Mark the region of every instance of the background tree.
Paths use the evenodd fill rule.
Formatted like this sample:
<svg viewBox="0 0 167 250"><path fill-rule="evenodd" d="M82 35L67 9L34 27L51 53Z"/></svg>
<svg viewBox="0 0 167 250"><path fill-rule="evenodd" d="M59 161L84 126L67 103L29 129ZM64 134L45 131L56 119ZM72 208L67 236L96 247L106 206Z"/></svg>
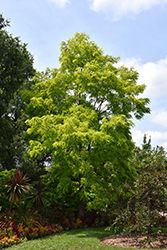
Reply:
<svg viewBox="0 0 167 250"><path fill-rule="evenodd" d="M143 143L140 148L136 146L133 151L133 156L131 160L131 166L132 164L140 175L140 170L146 165L155 163L163 164L167 166L167 154L163 147L161 146L152 147L151 142L151 138L147 139L147 135L144 135L143 139Z"/></svg>
<svg viewBox="0 0 167 250"><path fill-rule="evenodd" d="M162 215L166 212L167 207L166 194L167 186L166 157L166 153L163 147L156 146L155 148L152 148L151 143L151 139L147 140L146 136L145 134L143 141L142 147L136 147L134 150L134 154L132 159L132 163L134 164L138 174L133 186L131 186L131 195L127 203L127 206L117 218L114 224L119 227L123 225L124 229L124 232L133 233L147 233L148 235L147 239L150 243L154 234L152 228L157 226L160 230L164 222L161 219Z"/></svg>
<svg viewBox="0 0 167 250"><path fill-rule="evenodd" d="M131 156L133 145L131 138L132 114L138 119L150 111L147 105L150 99L144 98L139 98L138 95L144 91L145 85L137 85L138 73L132 68L129 69L123 66L119 68L114 67L119 59L108 55L104 55L103 51L93 42L89 40L89 36L83 33L76 33L74 37L66 42L61 42L60 68L51 71L47 70L46 74L38 73L34 79L35 83L30 92L25 92L25 99L28 104L27 112L34 118L27 120L27 123L30 127L27 131L29 139L29 152L31 157L41 156L45 153L52 153L53 161L53 167L50 169L49 182L52 186L52 190L60 196L69 195L75 200L79 207L81 217L83 214L83 208L85 204L90 208L94 208L98 209L105 206L111 198L111 190L132 178L135 170L129 165L128 160Z"/></svg>
<svg viewBox="0 0 167 250"><path fill-rule="evenodd" d="M6 195L9 188L6 184L5 186L6 181L9 181L10 178L13 174L14 176L15 170L13 169L9 170L5 170L0 172L0 199L1 203L0 204L0 208L4 211L9 209L10 208L10 204L6 198Z"/></svg>
<svg viewBox="0 0 167 250"><path fill-rule="evenodd" d="M29 80L34 76L35 71L33 68L33 59L32 55L28 52L26 43L22 43L18 37L14 37L4 30L5 27L9 25L9 21L5 20L0 13L0 169L11 169L15 167L17 162L15 158L16 154L16 145L14 145L14 137L18 132L18 120L20 116L23 103L22 102L18 91L22 86L24 84L28 84Z"/></svg>

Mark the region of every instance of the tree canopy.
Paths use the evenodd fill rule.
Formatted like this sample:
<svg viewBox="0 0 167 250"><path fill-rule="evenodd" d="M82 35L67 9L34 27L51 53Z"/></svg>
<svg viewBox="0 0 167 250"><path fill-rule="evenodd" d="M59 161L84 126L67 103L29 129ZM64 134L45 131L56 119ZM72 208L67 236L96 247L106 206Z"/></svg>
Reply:
<svg viewBox="0 0 167 250"><path fill-rule="evenodd" d="M146 87L145 85L137 85L138 73L132 68L129 69L123 66L117 67L116 65L119 59L108 55L104 55L103 50L96 45L85 33L76 33L74 37L70 39L66 42L62 42L60 49L61 53L59 58L60 64L60 68L51 70L47 69L46 73L37 73L34 79L35 83L30 91L25 92L25 101L28 103L27 112L33 118L26 121L29 126L27 133L27 137L29 140L29 153L31 157L37 157L47 153L52 153L53 161L52 168L50 168L49 182L55 192L61 196L68 194L72 197L78 197L79 203L81 205L85 204L91 208L93 207L98 209L101 205L107 204L109 197L111 198L110 191L115 187L132 178L134 170L128 163L134 145L132 141L130 129L133 125L132 118L134 115L137 119L141 119L145 114L150 112L148 105L150 99L138 97Z"/></svg>
<svg viewBox="0 0 167 250"><path fill-rule="evenodd" d="M12 146L13 141L13 137L16 133L16 122L19 117L20 113L20 106L18 102L18 94L17 92L21 86L31 78L32 78L35 72L33 68L33 59L32 55L28 52L26 43L22 43L18 37L14 37L7 32L4 28L9 25L9 21L4 19L0 13L0 169L11 169L15 164L14 156L15 154L15 147Z"/></svg>

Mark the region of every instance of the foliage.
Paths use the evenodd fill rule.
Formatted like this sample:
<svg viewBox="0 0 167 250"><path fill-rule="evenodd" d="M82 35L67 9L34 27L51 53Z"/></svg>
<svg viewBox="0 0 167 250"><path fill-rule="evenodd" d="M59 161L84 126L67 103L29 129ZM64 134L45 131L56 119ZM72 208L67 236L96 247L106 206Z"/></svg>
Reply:
<svg viewBox="0 0 167 250"><path fill-rule="evenodd" d="M61 54L59 60L61 65L59 69L48 70L44 73L38 73L34 79L35 83L32 87L31 91L26 91L24 94L27 105L27 113L33 118L26 121L29 128L27 131L27 137L29 140L29 152L30 156L35 158L41 156L45 153L52 153L53 161L52 168L47 169L50 173L48 180L48 184L52 191L60 197L67 196L79 206L80 216L83 216L84 204L90 209L98 209L107 205L112 198L111 193L115 186L119 186L126 181L132 179L135 171L128 163L133 147L130 130L133 124L131 120L133 114L137 119L141 119L144 115L150 111L147 106L149 99L139 98L138 95L144 91L145 85L137 85L138 73L132 68L129 69L123 66L115 68L118 59L108 55L104 55L103 51L93 42L89 40L89 36L83 33L76 33L74 37L66 42L62 42L60 50Z"/></svg>
<svg viewBox="0 0 167 250"><path fill-rule="evenodd" d="M14 236L13 236L10 238L6 237L8 236L2 237L4 236L0 237L0 249L5 249L3 248L9 247L13 245L15 245L19 243L21 243L20 237L19 239L15 234Z"/></svg>
<svg viewBox="0 0 167 250"><path fill-rule="evenodd" d="M6 199L6 195L8 190L8 186L4 184L6 183L5 182L9 180L10 176L12 176L14 174L15 170L16 169L11 169L13 170L5 170L0 172L0 193L1 209L9 209L10 206L8 200Z"/></svg>
<svg viewBox="0 0 167 250"><path fill-rule="evenodd" d="M40 178L38 182L32 182L31 187L31 189L26 198L25 196L24 203L24 207L27 208L32 208L37 211L41 211L48 206L45 204L49 202L49 198L51 197L47 197L46 193L46 189L42 183Z"/></svg>
<svg viewBox="0 0 167 250"><path fill-rule="evenodd" d="M15 156L17 149L16 145L14 145L14 137L17 132L18 134L18 122L20 115L21 108L20 103L20 97L18 93L19 90L24 83L28 83L29 79L32 78L35 72L33 68L33 59L32 55L28 52L26 43L22 43L18 37L14 37L4 30L5 27L9 25L9 21L4 19L0 13L0 80L0 119L0 170L11 169L16 166L16 161Z"/></svg>
<svg viewBox="0 0 167 250"><path fill-rule="evenodd" d="M28 179L25 174L23 177L23 173L19 170L16 170L14 174L14 175L9 177L9 181L8 179L5 183L9 188L7 192L7 196L9 200L9 201L14 202L14 201L18 202L19 200L21 203L21 195L25 192L30 190L30 185L28 183Z"/></svg>
<svg viewBox="0 0 167 250"><path fill-rule="evenodd" d="M140 173L140 169L142 169L142 167L147 165L150 164L154 164L155 162L160 164L164 164L167 165L167 154L163 147L161 145L161 147L157 145L156 147L152 147L151 144L151 139L150 137L147 141L147 135L144 135L143 139L143 143L140 148L136 146L133 151L133 156L131 160L131 165L134 166L138 173L139 175Z"/></svg>
<svg viewBox="0 0 167 250"><path fill-rule="evenodd" d="M27 206L30 208L32 207L34 202L37 204L35 201L39 200L43 196L44 190L40 190L39 185L40 187L39 183L30 181L30 179L25 175L23 176L22 172L19 170L13 169L11 170L5 170L0 172L0 193L1 207L2 211L8 210L11 205L14 206L13 209L16 207L24 210ZM23 201L19 204L17 202L19 201ZM37 209L38 206L33 206ZM46 202L45 200L45 206L46 204L47 200ZM10 205L10 201L12 202L11 204ZM16 201L16 203L12 203ZM41 194L42 191L42 196ZM39 205L39 201L38 204Z"/></svg>
<svg viewBox="0 0 167 250"><path fill-rule="evenodd" d="M36 185L35 183L35 190L36 192L34 196L33 195L34 201L34 207L37 209L39 209L43 207L42 194L41 196L42 192L42 184L40 179L39 181Z"/></svg>
<svg viewBox="0 0 167 250"><path fill-rule="evenodd" d="M138 153L135 154L133 164L135 161L138 165L137 168L139 173L134 185L131 190L131 196L128 202L127 206L122 212L115 220L114 225L117 225L118 227L123 226L124 228L124 232L133 233L147 233L148 235L147 240L150 242L152 236L157 236L159 231L157 232L153 232L152 228L156 227L160 230L164 225L163 216L166 211L167 207L166 195L167 185L167 177L166 166L164 163L166 160L166 155L164 151L158 147L153 149L151 147L151 139L147 144L145 136L144 138L144 142L142 146L142 150L138 149Z"/></svg>
<svg viewBox="0 0 167 250"><path fill-rule="evenodd" d="M6 244L6 246L9 246L12 242L13 237L15 237L20 241L16 243L18 243L25 239L30 240L37 239L35 238L40 238L57 233L61 232L62 231L62 227L52 223L51 225L46 219L41 217L38 213L32 213L30 210L23 214L16 210L13 214L7 211L1 214L0 219L0 239L4 240L0 243ZM6 218L8 218L8 220L6 223Z"/></svg>
<svg viewBox="0 0 167 250"><path fill-rule="evenodd" d="M9 20L5 20L2 15L1 13L0 16L0 30L7 26L9 26L10 23Z"/></svg>

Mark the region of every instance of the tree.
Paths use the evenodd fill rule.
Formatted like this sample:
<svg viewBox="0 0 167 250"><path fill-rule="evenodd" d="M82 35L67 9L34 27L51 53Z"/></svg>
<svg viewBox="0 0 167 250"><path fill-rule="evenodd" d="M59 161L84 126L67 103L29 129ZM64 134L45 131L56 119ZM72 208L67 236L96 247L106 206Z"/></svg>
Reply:
<svg viewBox="0 0 167 250"><path fill-rule="evenodd" d="M150 244L153 239L157 237L159 233L163 226L163 219L162 215L166 214L167 204L166 198L167 182L167 175L165 165L156 162L153 164L149 164L142 168L141 173L136 180L134 185L133 192L128 202L127 206L122 212L116 219L113 226L117 225L116 229L123 225L124 230L122 231L125 233L132 234L136 233L137 234L147 234L147 238L146 241ZM157 227L157 231L153 231L153 227Z"/></svg>
<svg viewBox="0 0 167 250"><path fill-rule="evenodd" d="M15 170L13 169L11 170L5 170L0 172L0 198L1 202L0 205L0 209L1 207L4 211L9 209L10 205L7 199L6 199L7 197L6 196L8 189L8 185L5 185L6 181L8 181L13 174L14 176Z"/></svg>
<svg viewBox="0 0 167 250"><path fill-rule="evenodd" d="M16 163L15 156L16 148L13 144L13 138L17 131L17 122L20 116L21 109L20 102L20 96L18 92L22 85L28 83L29 79L33 77L35 71L33 68L33 59L32 55L28 52L26 43L22 43L18 37L14 37L4 30L5 27L9 25L9 21L5 20L0 13L0 80L0 130L0 169L11 169L15 167Z"/></svg>
<svg viewBox="0 0 167 250"><path fill-rule="evenodd" d="M139 174L143 167L147 165L154 164L155 162L159 164L167 165L167 154L163 147L161 146L152 147L151 143L151 139L150 137L147 141L147 135L144 135L143 139L143 143L140 148L136 146L133 151L133 156L131 160L131 165L133 165Z"/></svg>
<svg viewBox="0 0 167 250"><path fill-rule="evenodd" d="M119 227L123 225L124 227L124 232L132 233L136 232L137 233L148 233L147 240L150 243L152 239L152 236L157 236L157 232L153 233L152 228L156 226L159 229L161 229L163 222L161 219L162 215L166 212L167 206L166 195L167 185L166 158L166 154L165 150L161 147L157 146L154 148L152 148L151 143L151 139L147 140L146 134L143 139L143 143L141 148L135 147L133 157L131 162L135 167L138 173L138 175L131 189L131 195L127 204L127 206L117 218L114 224Z"/></svg>
<svg viewBox="0 0 167 250"><path fill-rule="evenodd" d="M129 69L123 66L119 67L115 66L119 59L108 55L104 55L103 51L94 42L90 41L89 36L84 33L76 33L74 37L66 42L61 42L60 68L51 70L47 69L46 73L38 73L34 79L35 83L30 92L25 92L25 100L28 104L27 111L33 118L26 121L30 128L26 131L29 139L29 153L31 157L36 157L51 152L53 159L53 165L50 170L49 182L55 192L60 196L67 195L76 201L80 209L80 216L83 216L83 209L84 205L97 209L106 206L111 198L111 190L132 178L135 170L128 163L133 147L130 129L133 124L131 120L133 114L137 119L141 119L145 113L151 112L147 106L149 99L137 97L145 90L145 85L137 85L138 73L132 68Z"/></svg>
<svg viewBox="0 0 167 250"><path fill-rule="evenodd" d="M136 174L134 175L134 179L129 183L126 182L116 190L117 195L115 201L111 205L110 210L109 208L109 213L112 213L114 219L122 213L123 209L127 208L128 201L132 198L133 194L135 196L136 192L135 183L137 178L141 178L145 175L142 175L143 171L146 171L146 167L149 166L154 169L151 170L155 175L155 171L156 167L154 170L155 163L159 165L164 171L164 166L166 169L167 163L167 154L164 149L164 148L157 145L156 147L152 147L151 143L151 139L150 137L147 141L147 137L145 134L143 138L143 143L141 147L135 146L132 153L132 157L129 162L130 162L131 167L135 169L136 170ZM153 176L151 176L148 172L148 178L153 178ZM131 207L133 213L134 209L135 208ZM149 188L149 183L148 185L148 190Z"/></svg>

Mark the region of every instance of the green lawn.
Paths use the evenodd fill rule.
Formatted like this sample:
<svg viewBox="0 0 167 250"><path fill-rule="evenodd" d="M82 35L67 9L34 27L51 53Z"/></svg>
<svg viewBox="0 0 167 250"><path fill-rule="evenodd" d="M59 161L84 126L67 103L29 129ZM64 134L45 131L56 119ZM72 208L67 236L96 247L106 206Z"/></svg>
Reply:
<svg viewBox="0 0 167 250"><path fill-rule="evenodd" d="M41 239L29 241L13 246L8 249L13 250L64 250L93 250L97 249L104 250L132 250L132 248L126 248L107 246L100 243L100 239L106 236L112 235L112 231L105 231L104 228L90 228L88 229L79 229L59 234L57 234L53 236L49 236Z"/></svg>

